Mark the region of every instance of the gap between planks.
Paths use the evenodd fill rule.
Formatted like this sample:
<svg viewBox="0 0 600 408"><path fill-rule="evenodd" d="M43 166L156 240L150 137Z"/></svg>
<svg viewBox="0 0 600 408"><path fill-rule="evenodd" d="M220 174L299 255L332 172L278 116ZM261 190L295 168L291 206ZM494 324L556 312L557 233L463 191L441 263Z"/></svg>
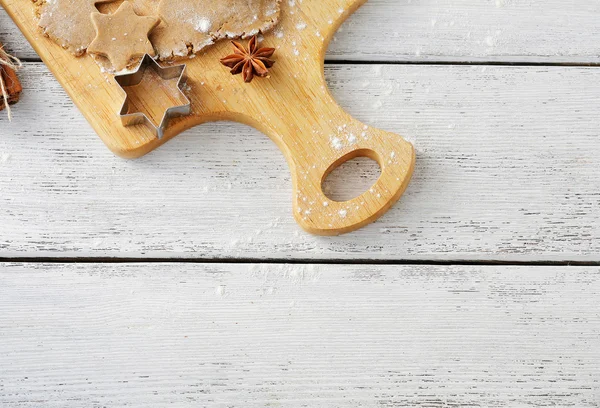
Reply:
<svg viewBox="0 0 600 408"><path fill-rule="evenodd" d="M141 258L130 257L126 258L98 257L32 257L0 257L0 263L62 264L143 264L147 263L166 264L215 264L248 265L256 264L275 265L281 264L294 265L307 265L372 266L486 266L495 267L499 266L532 267L600 267L600 261L595 262L575 261L511 261L477 260L442 260L438 261L423 259L400 259L394 260L372 259L324 259L302 258L296 259L274 258L266 259L254 258Z"/></svg>
<svg viewBox="0 0 600 408"><path fill-rule="evenodd" d="M484 61L470 60L466 59L462 61L426 60L417 60L394 61L382 60L355 60L349 59L343 60L325 59L325 65L416 65L433 66L437 65L456 66L496 66L500 67L504 66L509 67L600 67L600 62L542 62L520 61ZM44 63L40 58L34 58L26 57L19 59L24 63ZM186 59L176 61L179 63L185 63Z"/></svg>

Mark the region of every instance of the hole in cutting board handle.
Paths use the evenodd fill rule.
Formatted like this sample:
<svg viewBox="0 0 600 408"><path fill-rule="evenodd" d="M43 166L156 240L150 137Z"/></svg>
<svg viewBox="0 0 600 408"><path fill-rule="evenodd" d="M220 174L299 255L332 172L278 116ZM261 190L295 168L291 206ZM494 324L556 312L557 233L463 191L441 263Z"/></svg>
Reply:
<svg viewBox="0 0 600 408"><path fill-rule="evenodd" d="M375 185L381 176L382 172L380 164L375 158L375 152L368 150L360 150L351 153L343 157L331 166L323 178L322 189L326 197L335 202L346 202L358 197Z"/></svg>

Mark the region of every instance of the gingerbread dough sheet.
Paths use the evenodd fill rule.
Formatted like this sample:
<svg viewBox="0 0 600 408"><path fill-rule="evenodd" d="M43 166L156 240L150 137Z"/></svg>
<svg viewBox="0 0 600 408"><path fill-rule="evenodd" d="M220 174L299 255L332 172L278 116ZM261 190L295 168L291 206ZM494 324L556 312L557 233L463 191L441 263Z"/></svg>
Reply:
<svg viewBox="0 0 600 408"><path fill-rule="evenodd" d="M43 31L47 35L64 48L76 55L83 54L96 35L94 27L91 20L91 14L98 11L94 4L111 1L113 0L47 0L41 7L39 24Z"/></svg>
<svg viewBox="0 0 600 408"><path fill-rule="evenodd" d="M161 19L161 24L150 34L150 39L160 59L167 59L175 57L182 57L198 52L222 38L245 38L270 29L278 22L280 14L280 0L133 0L134 11L139 15L157 17ZM115 0L46 0L41 6L39 24L46 35L76 55L82 55L95 37L96 33L90 17L92 13L97 11L95 4L112 2Z"/></svg>

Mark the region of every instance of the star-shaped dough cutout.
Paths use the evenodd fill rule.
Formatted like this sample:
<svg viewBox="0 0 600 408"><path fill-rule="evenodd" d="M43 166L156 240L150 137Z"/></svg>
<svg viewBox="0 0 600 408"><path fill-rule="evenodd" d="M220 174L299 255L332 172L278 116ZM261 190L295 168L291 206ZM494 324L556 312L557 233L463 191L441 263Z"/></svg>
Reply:
<svg viewBox="0 0 600 408"><path fill-rule="evenodd" d="M160 22L159 18L144 16L139 16L135 13L132 4L125 0L114 14L108 15L97 13L91 13L92 22L96 30L96 36L88 48L88 53L102 56L107 58L115 71L120 71L126 68L132 62L147 54L152 56L156 54L148 37L150 33Z"/></svg>

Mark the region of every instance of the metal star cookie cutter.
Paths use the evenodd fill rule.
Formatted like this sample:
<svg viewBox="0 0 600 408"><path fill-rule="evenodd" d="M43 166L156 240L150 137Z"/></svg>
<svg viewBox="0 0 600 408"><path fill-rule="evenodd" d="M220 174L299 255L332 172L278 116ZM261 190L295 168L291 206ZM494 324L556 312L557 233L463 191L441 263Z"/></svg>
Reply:
<svg viewBox="0 0 600 408"><path fill-rule="evenodd" d="M167 128L170 119L177 117L190 115L191 111L191 103L188 97L183 93L182 86L187 80L186 69L186 64L162 68L150 55L146 54L134 72L115 76L116 81L125 95L125 98L121 109L119 113L122 123L126 127L146 123L152 128L159 139L162 139ZM139 112L129 113L129 96L125 88L133 86L139 85L148 69L153 69L156 74L163 80L168 80L178 78L177 87L183 98L187 103L183 105L173 106L166 110L158 127L145 113Z"/></svg>

